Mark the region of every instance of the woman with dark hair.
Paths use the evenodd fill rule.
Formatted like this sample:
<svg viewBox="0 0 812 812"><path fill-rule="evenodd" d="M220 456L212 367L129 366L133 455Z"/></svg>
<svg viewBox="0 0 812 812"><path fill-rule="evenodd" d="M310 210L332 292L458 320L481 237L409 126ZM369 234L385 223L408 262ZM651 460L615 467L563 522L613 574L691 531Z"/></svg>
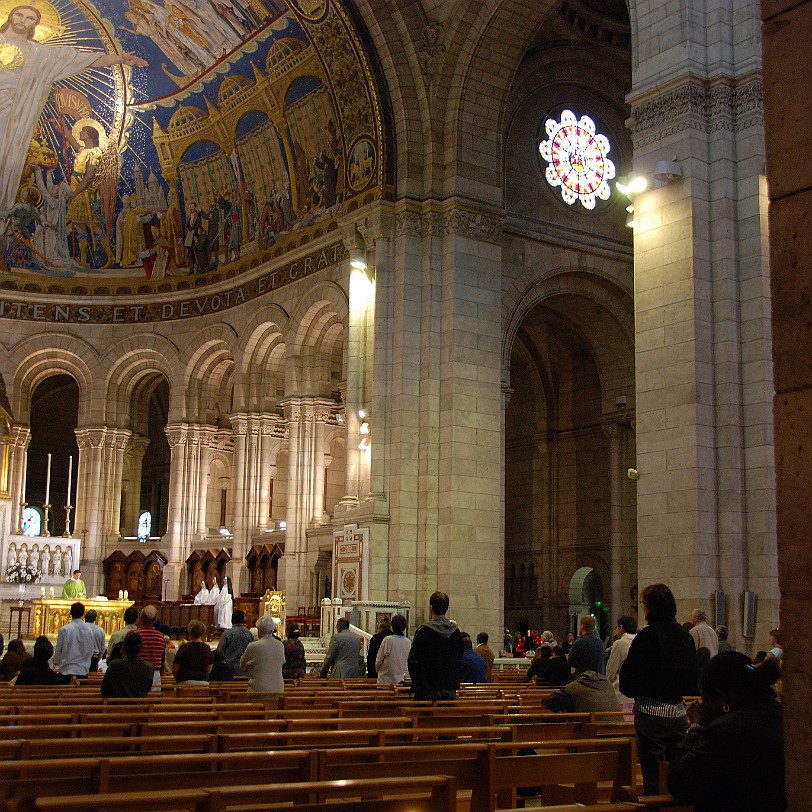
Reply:
<svg viewBox="0 0 812 812"><path fill-rule="evenodd" d="M46 636L40 636L36 639L33 649L33 659L24 664L17 677L16 685L74 685L78 684L75 676L59 674L50 667L49 660L53 657L54 651L53 645Z"/></svg>
<svg viewBox="0 0 812 812"><path fill-rule="evenodd" d="M671 755L667 788L681 802L694 805L694 812L732 812L751 808L763 812L780 812L787 807L784 773L783 721L782 708L771 685L779 675L778 663L769 660L757 668L745 655L735 652L724 652L711 659L702 671L699 679L701 700L691 703L687 711L690 726L682 741Z"/></svg>
<svg viewBox="0 0 812 812"><path fill-rule="evenodd" d="M306 670L306 660L304 647L300 639L300 630L297 624L292 623L287 626L287 638L284 643L285 662L282 667L282 671L283 679L299 679L305 676Z"/></svg>
<svg viewBox="0 0 812 812"><path fill-rule="evenodd" d="M668 586L660 583L647 586L642 590L641 601L648 625L638 632L631 645L620 672L619 687L621 693L634 699L634 715L639 757L644 785L644 795L659 794L659 764L670 759L672 753L681 740L688 725L683 697L695 690L698 671L696 648L692 637L676 620L676 602Z"/></svg>

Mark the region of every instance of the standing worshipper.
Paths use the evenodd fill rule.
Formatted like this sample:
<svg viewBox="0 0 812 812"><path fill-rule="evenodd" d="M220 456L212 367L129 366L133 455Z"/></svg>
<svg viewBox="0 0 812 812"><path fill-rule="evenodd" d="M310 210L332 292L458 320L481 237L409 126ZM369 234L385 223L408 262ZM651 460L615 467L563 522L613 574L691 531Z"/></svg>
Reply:
<svg viewBox="0 0 812 812"><path fill-rule="evenodd" d="M209 600L209 592L205 581L201 581L200 588L196 595L194 599L194 605L204 605L208 604Z"/></svg>
<svg viewBox="0 0 812 812"><path fill-rule="evenodd" d="M676 620L676 604L673 594L666 584L646 585L641 594L641 602L648 625L639 631L632 643L620 672L619 689L623 695L634 698L634 718L645 795L659 794L659 764L664 761L670 761L688 726L683 697L695 689L698 672L696 647L691 636Z"/></svg>
<svg viewBox="0 0 812 812"><path fill-rule="evenodd" d="M87 611L84 619L94 636L96 647L96 652L91 659L90 672L94 673L98 671L98 665L101 658L104 657L106 648L106 636L103 628L102 628L95 623L98 616L97 611L92 609Z"/></svg>
<svg viewBox="0 0 812 812"><path fill-rule="evenodd" d="M483 658L486 668L486 682L493 682L493 669L495 657L494 652L488 647L489 636L487 632L479 632L476 639L477 645L473 650Z"/></svg>
<svg viewBox="0 0 812 812"><path fill-rule="evenodd" d="M209 591L209 596L207 602L210 605L217 606L219 601L220 589L218 585L217 577L215 576L212 581L212 584ZM215 610L215 620L216 618L216 608Z"/></svg>
<svg viewBox="0 0 812 812"><path fill-rule="evenodd" d="M414 700L422 700L455 699L460 686L463 663L463 636L457 625L446 617L449 605L449 598L447 594L439 591L430 595L429 608L430 619L417 630L414 636L408 660L408 669L411 676Z"/></svg>
<svg viewBox="0 0 812 812"><path fill-rule="evenodd" d="M628 654L629 649L637 633L637 623L634 617L628 616L623 616L618 619L617 625L618 635L612 646L607 667L606 676L613 685L616 691L618 702L622 705L630 703L633 701L621 693L619 687L619 678L620 670Z"/></svg>
<svg viewBox="0 0 812 812"><path fill-rule="evenodd" d="M579 621L579 638L573 643L568 656L569 663L576 673L591 670L604 675L606 663L604 645L595 633L595 618L590 615L583 615Z"/></svg>
<svg viewBox="0 0 812 812"><path fill-rule="evenodd" d="M250 643L254 641L253 635L244 625L244 612L240 610L234 610L231 617L231 627L223 632L216 650L221 653L225 664L231 669L232 675L239 675L244 676L247 674L240 668L240 661L243 654Z"/></svg>
<svg viewBox="0 0 812 812"><path fill-rule="evenodd" d="M206 632L206 626L200 620L191 620L187 627L188 641L179 647L172 665L172 672L178 685L184 684L190 686L209 686L209 676L213 666L213 653L209 645L204 639Z"/></svg>
<svg viewBox="0 0 812 812"><path fill-rule="evenodd" d="M704 647L708 649L711 656L715 656L718 652L718 638L714 628L707 623L707 616L705 610L698 608L693 610L691 618L693 626L689 632L694 641L697 649Z"/></svg>
<svg viewBox="0 0 812 812"><path fill-rule="evenodd" d="M166 642L165 635L156 626L158 615L156 607L148 604L142 610L137 628L132 634L141 635L143 647L140 656L155 669L153 676L153 690L160 691L162 670L166 651Z"/></svg>
<svg viewBox="0 0 812 812"><path fill-rule="evenodd" d="M371 678L377 678L376 662L377 654L384 639L393 633L390 625L390 621L388 618L378 622L376 632L370 639L367 651L367 676Z"/></svg>
<svg viewBox="0 0 812 812"><path fill-rule="evenodd" d="M361 676L361 671L359 667L359 637L350 631L350 621L346 618L339 618L336 623L336 632L331 638L327 654L324 659L320 674L323 678L329 675L334 679L341 679L353 678Z"/></svg>
<svg viewBox="0 0 812 812"><path fill-rule="evenodd" d="M99 654L95 636L88 625L83 622L85 607L81 602L74 602L70 608L71 621L59 629L54 656L54 663L59 666L60 673L83 679L87 677L93 656Z"/></svg>
<svg viewBox="0 0 812 812"><path fill-rule="evenodd" d="M216 625L223 629L231 628L231 617L233 610L233 593L230 579L226 576L223 576L223 584L220 590L216 610Z"/></svg>
<svg viewBox="0 0 812 812"><path fill-rule="evenodd" d="M286 641L284 641L285 657L285 663L282 668L283 679L299 679L304 677L307 668L305 650L300 638L300 632L299 627L292 623L288 625L288 633Z"/></svg>
<svg viewBox="0 0 812 812"><path fill-rule="evenodd" d="M284 689L284 682L282 674L282 668L285 662L285 653L283 643L273 635L276 629L276 622L268 615L259 618L257 622L257 628L259 635L259 640L251 642L245 650L240 660L240 668L248 674L248 693L260 692L282 693Z"/></svg>
<svg viewBox="0 0 812 812"><path fill-rule="evenodd" d="M384 685L401 684L408 676L408 659L411 646L411 642L405 635L407 620L403 615L397 614L392 617L390 622L392 634L386 637L382 642L376 657L377 685Z"/></svg>
<svg viewBox="0 0 812 812"><path fill-rule="evenodd" d="M118 630L111 635L108 642L108 647L107 660L108 664L114 658L112 654L115 647L119 642L123 643L124 638L132 631L137 628L138 610L133 606L126 608L123 617L124 623L124 627Z"/></svg>

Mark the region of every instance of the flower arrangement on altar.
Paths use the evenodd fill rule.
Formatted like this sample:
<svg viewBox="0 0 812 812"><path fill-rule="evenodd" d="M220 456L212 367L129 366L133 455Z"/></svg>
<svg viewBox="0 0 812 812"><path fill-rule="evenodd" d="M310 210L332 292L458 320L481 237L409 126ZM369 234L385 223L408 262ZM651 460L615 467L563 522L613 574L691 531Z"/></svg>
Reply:
<svg viewBox="0 0 812 812"><path fill-rule="evenodd" d="M27 584L38 583L42 580L43 574L41 570L29 564L24 564L16 563L7 567L5 575L7 582L15 584Z"/></svg>

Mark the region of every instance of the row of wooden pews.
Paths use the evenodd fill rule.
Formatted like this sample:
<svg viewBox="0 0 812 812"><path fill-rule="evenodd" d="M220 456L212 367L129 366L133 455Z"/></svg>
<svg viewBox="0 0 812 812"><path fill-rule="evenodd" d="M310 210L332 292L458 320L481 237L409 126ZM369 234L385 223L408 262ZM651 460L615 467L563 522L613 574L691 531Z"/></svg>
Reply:
<svg viewBox="0 0 812 812"><path fill-rule="evenodd" d="M531 786L546 808L566 811L577 801L604 812L638 809L636 752L632 728L619 714L551 714L540 704L548 691L529 686L484 686L478 690L462 690L456 702L417 703L397 688L378 689L371 680L323 680L307 676L278 695L246 695L245 684L222 683L185 692L167 680L159 693L142 700L100 700L97 683L70 689L0 688L0 804L10 812L134 809L188 810L273 809L291 801L287 809L452 809L456 812L485 812L517 808L521 788Z"/></svg>

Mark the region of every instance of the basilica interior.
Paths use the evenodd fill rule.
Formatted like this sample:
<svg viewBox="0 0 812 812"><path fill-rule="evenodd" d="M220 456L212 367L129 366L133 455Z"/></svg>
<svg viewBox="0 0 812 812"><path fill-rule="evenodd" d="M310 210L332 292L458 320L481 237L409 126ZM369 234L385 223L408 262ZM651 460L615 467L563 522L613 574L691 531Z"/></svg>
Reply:
<svg viewBox="0 0 812 812"><path fill-rule="evenodd" d="M471 631L577 630L579 614L593 613L605 637L621 614L638 614L638 589L657 580L670 584L684 620L696 606L727 626L740 652L755 653L783 618L785 531L803 536L782 488L805 378L781 370L804 356L792 319L798 295L775 267L799 267L791 214L773 222L806 181L781 172L786 125L779 76L785 8L758 7L735 0L722 7L629 0L413 0L233 0L220 4L166 0L35 0L35 14L3 33L18 61L0 76L5 207L0 262L3 453L0 487L3 599L17 599L9 567L28 562L43 574L30 593L63 582L75 561L92 594L155 601L192 600L201 581L230 577L239 596L284 590L289 612L331 602L407 602L416 620L427 618L427 597L438 587L451 595L451 616ZM27 119L4 104L10 94L33 111Z"/></svg>

